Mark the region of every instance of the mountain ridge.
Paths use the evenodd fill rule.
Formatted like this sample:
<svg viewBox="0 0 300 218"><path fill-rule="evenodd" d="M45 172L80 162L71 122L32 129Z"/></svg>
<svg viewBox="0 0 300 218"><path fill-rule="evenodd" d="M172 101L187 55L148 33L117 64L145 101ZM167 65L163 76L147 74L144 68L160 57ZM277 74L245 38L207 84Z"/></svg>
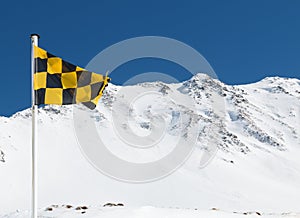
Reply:
<svg viewBox="0 0 300 218"><path fill-rule="evenodd" d="M212 78L206 74L202 73L197 73L199 74L196 74L189 79L179 83L182 83L190 81L194 79L195 80L196 79L197 80L205 78L205 77L210 78L217 81L226 86L236 87L241 86L250 86L255 84L259 84L265 82L273 83L277 81L291 81L295 84L296 82L300 87L300 79L296 78L292 78L276 76L269 76L262 79L256 82L251 83L239 84L230 85L223 82L215 78ZM158 83L167 85L171 84L175 84L173 83L166 83L159 81L155 81L157 82L145 82L136 84L136 85L149 84L154 84ZM0 115L0 118L10 118L23 111L30 110L30 108L26 108L28 109L21 110L9 116ZM116 85L112 83L110 83L108 90L111 86L116 87L121 87L120 85ZM136 86L134 85L125 85L128 86ZM296 93L300 94L300 91L296 92Z"/></svg>

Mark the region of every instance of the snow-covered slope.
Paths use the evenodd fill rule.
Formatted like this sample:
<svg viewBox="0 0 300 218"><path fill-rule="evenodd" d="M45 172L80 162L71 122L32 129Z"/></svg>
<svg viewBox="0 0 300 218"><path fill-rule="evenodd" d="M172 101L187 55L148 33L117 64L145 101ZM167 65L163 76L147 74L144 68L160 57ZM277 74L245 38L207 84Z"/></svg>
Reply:
<svg viewBox="0 0 300 218"><path fill-rule="evenodd" d="M185 164L169 176L153 182L140 184L124 183L101 174L87 161L78 144L74 128L72 107L47 106L39 110L39 170L39 207L43 208L53 204L92 205L101 205L107 202L121 202L130 207L150 206L161 207L197 208L201 210L209 210L214 207L227 211L258 211L266 213L300 212L300 80L275 77L267 78L255 84L232 86L226 85L203 74L198 74L189 80L179 84L165 84L160 82L139 84L135 86L121 87L110 85L107 89L98 106L98 111L89 113L95 122L99 135L105 135L104 141L112 153L128 161L140 163L158 160L174 149L173 142L182 137L190 138L196 128L197 134L195 147ZM30 193L31 121L30 108L8 118L0 116L0 215L19 210L28 210L30 206ZM139 136L151 133L153 122L156 126L165 125L166 141L148 149L142 149L125 146L115 132L115 125L120 125L121 131L130 138L132 131ZM204 167L200 164L205 150L213 149L214 145L218 147L217 155ZM124 115L131 103L128 99L140 93L155 93L140 97L129 114ZM121 122L113 121L112 115L117 116L117 120L129 119L130 129Z"/></svg>

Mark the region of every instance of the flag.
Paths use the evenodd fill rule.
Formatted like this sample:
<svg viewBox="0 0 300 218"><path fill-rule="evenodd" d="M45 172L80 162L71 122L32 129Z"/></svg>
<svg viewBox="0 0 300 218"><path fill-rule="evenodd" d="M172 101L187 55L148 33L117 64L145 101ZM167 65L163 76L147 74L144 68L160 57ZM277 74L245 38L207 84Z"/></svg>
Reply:
<svg viewBox="0 0 300 218"><path fill-rule="evenodd" d="M35 105L49 104L64 105L82 103L90 109L94 109L102 95L102 94L110 79L109 77L94 73L72 64L55 56L44 50L34 45L34 66L35 64L34 73L33 84L35 95Z"/></svg>

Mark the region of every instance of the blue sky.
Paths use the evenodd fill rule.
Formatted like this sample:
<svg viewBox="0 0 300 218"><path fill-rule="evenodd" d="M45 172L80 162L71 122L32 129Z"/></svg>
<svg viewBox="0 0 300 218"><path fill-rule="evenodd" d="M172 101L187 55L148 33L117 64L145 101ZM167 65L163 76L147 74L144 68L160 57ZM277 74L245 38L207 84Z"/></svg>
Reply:
<svg viewBox="0 0 300 218"><path fill-rule="evenodd" d="M1 29L0 41L1 49L1 62L2 74L0 82L0 86L2 101L0 109L0 115L8 116L20 110L30 107L31 102L30 45L29 35L34 32L41 34L40 46L61 57L80 66L85 66L94 56L107 47L122 40L139 36L161 36L173 38L183 42L191 46L201 53L210 63L221 81L230 84L238 84L255 82L267 76L299 77L300 67L300 1L294 0L285 1L269 0L248 0L172 1L153 0L149 1L81 1L59 1L55 0L47 1L20 1L2 1L0 17ZM177 79L182 80L186 79L187 75L182 69L162 61L145 59L122 66L110 75L115 83L120 84L126 80L132 75L150 71L177 72Z"/></svg>

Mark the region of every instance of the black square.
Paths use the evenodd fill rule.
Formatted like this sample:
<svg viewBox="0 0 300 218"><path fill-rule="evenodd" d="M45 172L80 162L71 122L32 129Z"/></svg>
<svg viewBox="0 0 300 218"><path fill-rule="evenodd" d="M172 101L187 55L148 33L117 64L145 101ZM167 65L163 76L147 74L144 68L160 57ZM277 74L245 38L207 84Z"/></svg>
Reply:
<svg viewBox="0 0 300 218"><path fill-rule="evenodd" d="M91 99L93 99L97 97L100 91L104 84L103 82L99 82L99 83L92 84L91 87Z"/></svg>
<svg viewBox="0 0 300 218"><path fill-rule="evenodd" d="M77 74L77 87L81 87L89 85L91 82L91 77L92 73L88 71L78 71L76 72Z"/></svg>
<svg viewBox="0 0 300 218"><path fill-rule="evenodd" d="M92 102L83 102L84 103L81 103L87 107L92 110L96 108L96 105Z"/></svg>
<svg viewBox="0 0 300 218"><path fill-rule="evenodd" d="M47 52L47 56L48 58L55 57L57 57L51 54L52 53Z"/></svg>
<svg viewBox="0 0 300 218"><path fill-rule="evenodd" d="M34 98L35 105L39 105L44 104L45 100L45 93L46 89L44 88L42 88L34 91L35 93L35 100Z"/></svg>
<svg viewBox="0 0 300 218"><path fill-rule="evenodd" d="M62 61L62 73L68 72L72 72L76 71L76 66L70 63L63 60Z"/></svg>
<svg viewBox="0 0 300 218"><path fill-rule="evenodd" d="M70 104L75 104L76 102L76 95L75 88L71 88L67 89L63 89L63 103L62 103L63 105Z"/></svg>
<svg viewBox="0 0 300 218"><path fill-rule="evenodd" d="M47 59L35 58L35 72L47 72Z"/></svg>
<svg viewBox="0 0 300 218"><path fill-rule="evenodd" d="M47 82L46 87L49 88L63 88L61 80L61 74L49 74L48 72L47 77Z"/></svg>

